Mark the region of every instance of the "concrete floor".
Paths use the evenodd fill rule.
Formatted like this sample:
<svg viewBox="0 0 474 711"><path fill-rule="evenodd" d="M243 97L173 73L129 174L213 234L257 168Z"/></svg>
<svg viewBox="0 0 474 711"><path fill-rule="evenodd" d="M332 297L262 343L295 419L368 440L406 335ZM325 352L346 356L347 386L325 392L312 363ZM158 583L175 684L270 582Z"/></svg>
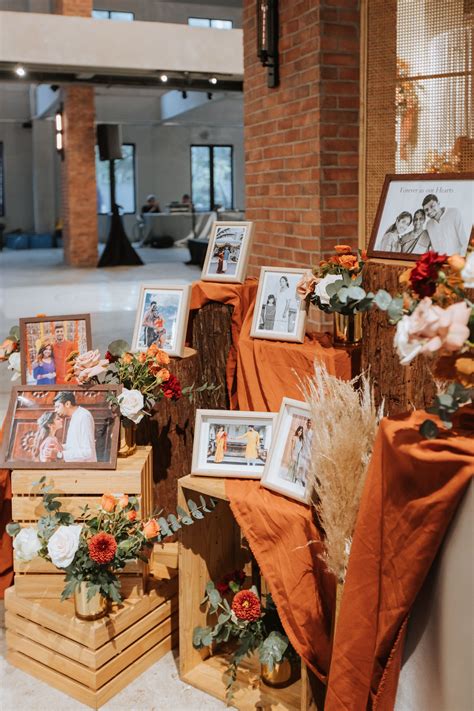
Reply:
<svg viewBox="0 0 474 711"><path fill-rule="evenodd" d="M110 341L120 337L131 341L140 284L169 283L189 283L199 278L200 268L184 265L189 257L186 249L175 248L164 250L146 248L139 250L146 266L97 269L71 269L62 265L62 252L57 250L3 251L0 255L0 337L7 333L11 326L18 323L19 318L39 314L91 313L93 344L103 352ZM169 653L103 707L104 711L201 711L216 711L226 708L225 704L179 681L175 654ZM30 676L10 666L5 659L5 636L3 624L3 603L0 607L0 711L45 711L53 708L62 711L78 711L86 707ZM7 407L11 385L9 372L2 363L0 369L0 422Z"/></svg>

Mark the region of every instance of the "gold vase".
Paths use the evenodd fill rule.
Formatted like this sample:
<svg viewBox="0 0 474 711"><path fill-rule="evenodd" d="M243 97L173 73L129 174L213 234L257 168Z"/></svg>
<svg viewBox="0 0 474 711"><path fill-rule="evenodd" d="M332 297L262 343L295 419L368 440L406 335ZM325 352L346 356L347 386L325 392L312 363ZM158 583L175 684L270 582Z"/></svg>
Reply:
<svg viewBox="0 0 474 711"><path fill-rule="evenodd" d="M88 600L88 590L87 583L82 582L74 593L75 614L78 619L90 621L99 619L105 616L108 611L108 599L99 593L97 593Z"/></svg>
<svg viewBox="0 0 474 711"><path fill-rule="evenodd" d="M268 665L262 664L260 674L262 682L266 685L275 688L283 688L288 686L295 682L300 677L300 663L298 658L294 660L286 657L281 662L274 665L272 671L270 671Z"/></svg>
<svg viewBox="0 0 474 711"><path fill-rule="evenodd" d="M349 315L333 312L333 345L336 347L344 347L358 345L362 339L362 314L358 312Z"/></svg>
<svg viewBox="0 0 474 711"><path fill-rule="evenodd" d="M119 457L124 458L128 457L134 454L137 448L136 439L136 425L132 423L126 427L121 420L120 425L120 438L118 454Z"/></svg>

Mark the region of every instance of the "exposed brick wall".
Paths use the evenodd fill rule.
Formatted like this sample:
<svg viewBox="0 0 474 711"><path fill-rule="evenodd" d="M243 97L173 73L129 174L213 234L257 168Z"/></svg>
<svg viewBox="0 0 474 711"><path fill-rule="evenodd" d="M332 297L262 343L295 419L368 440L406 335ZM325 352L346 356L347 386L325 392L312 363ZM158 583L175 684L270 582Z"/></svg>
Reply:
<svg viewBox="0 0 474 711"><path fill-rule="evenodd" d="M246 216L256 222L255 240L250 261L250 273L256 276L261 265L301 266L314 264L339 241L357 245L359 61L359 0L280 0L280 87L273 89L266 88L266 69L261 66L256 55L256 5L254 0L244 0L244 112L246 168Z"/></svg>
<svg viewBox="0 0 474 711"><path fill-rule="evenodd" d="M65 15L74 16L91 17L93 6L93 0L55 0L55 13Z"/></svg>
<svg viewBox="0 0 474 711"><path fill-rule="evenodd" d="M64 258L66 263L73 266L95 266L97 262L97 248L98 242L95 161L94 88L84 86L69 86L64 89L63 115L64 127L64 149L65 158L62 164L61 179L63 230L64 238Z"/></svg>

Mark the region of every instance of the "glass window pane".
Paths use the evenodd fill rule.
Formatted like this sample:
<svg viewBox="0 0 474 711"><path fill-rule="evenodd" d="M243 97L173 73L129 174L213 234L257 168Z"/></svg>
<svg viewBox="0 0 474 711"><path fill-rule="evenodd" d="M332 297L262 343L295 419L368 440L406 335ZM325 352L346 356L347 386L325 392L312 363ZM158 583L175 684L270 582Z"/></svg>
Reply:
<svg viewBox="0 0 474 711"><path fill-rule="evenodd" d="M110 13L110 19L118 21L134 21L134 13L130 12L112 11Z"/></svg>
<svg viewBox="0 0 474 711"><path fill-rule="evenodd" d="M211 27L217 29L223 29L227 30L233 28L233 22L229 20L225 20L213 19L211 21Z"/></svg>
<svg viewBox="0 0 474 711"><path fill-rule="evenodd" d="M115 161L116 199L122 213L127 214L136 212L135 195L135 172L134 155L135 147L130 144L122 144L122 151L123 159ZM110 211L110 196L109 161L100 161L98 148L96 145L96 173L97 195L97 212L100 214L108 214Z"/></svg>
<svg viewBox="0 0 474 711"><path fill-rule="evenodd" d="M109 11L103 10L93 10L92 13L92 17L95 19L109 19Z"/></svg>
<svg viewBox="0 0 474 711"><path fill-rule="evenodd" d="M211 20L206 18L201 18L189 17L188 20L188 24L189 26L198 27L205 27L209 28L211 25Z"/></svg>
<svg viewBox="0 0 474 711"><path fill-rule="evenodd" d="M210 146L191 146L191 153L192 192L192 201L196 211L210 211L211 205L210 174L211 176L210 150Z"/></svg>
<svg viewBox="0 0 474 711"><path fill-rule="evenodd" d="M215 206L220 206L226 209L232 209L233 205L232 182L232 146L214 146L213 155L214 191L214 198Z"/></svg>

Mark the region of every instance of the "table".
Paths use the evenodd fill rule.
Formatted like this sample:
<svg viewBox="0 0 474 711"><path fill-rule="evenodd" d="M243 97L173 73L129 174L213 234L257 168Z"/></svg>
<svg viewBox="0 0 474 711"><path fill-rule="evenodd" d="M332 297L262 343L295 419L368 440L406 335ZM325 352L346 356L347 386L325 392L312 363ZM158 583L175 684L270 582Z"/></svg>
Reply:
<svg viewBox="0 0 474 711"><path fill-rule="evenodd" d="M216 212L206 212L200 213L184 212L182 213L147 213L143 214L146 227L145 234L145 242L151 241L153 237L171 237L175 242L195 237L207 237L212 224L217 218Z"/></svg>

